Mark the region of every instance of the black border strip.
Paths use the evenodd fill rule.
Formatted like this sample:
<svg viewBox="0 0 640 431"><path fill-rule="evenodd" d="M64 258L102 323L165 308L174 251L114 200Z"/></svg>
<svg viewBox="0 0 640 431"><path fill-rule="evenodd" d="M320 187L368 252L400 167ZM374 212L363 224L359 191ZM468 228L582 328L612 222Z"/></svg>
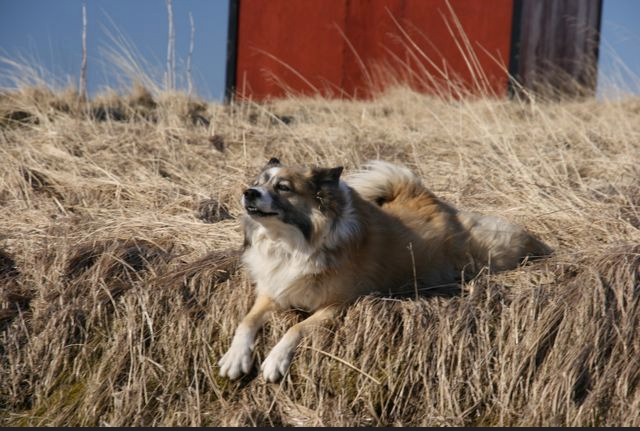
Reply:
<svg viewBox="0 0 640 431"><path fill-rule="evenodd" d="M226 63L225 92L224 99L225 103L230 103L235 97L237 69L238 39L239 14L240 8L240 0L229 0L229 10L228 31L227 48Z"/></svg>
<svg viewBox="0 0 640 431"><path fill-rule="evenodd" d="M517 93L518 83L521 79L520 72L521 37L522 27L522 18L523 0L513 0L512 28L511 35L511 41L508 71L509 75L508 80L508 97L514 97Z"/></svg>

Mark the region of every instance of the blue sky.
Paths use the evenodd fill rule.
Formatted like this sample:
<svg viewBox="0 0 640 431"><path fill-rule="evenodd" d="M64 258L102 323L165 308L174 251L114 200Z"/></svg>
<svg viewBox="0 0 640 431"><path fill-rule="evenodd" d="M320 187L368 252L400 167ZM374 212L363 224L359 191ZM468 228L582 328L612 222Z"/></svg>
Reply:
<svg viewBox="0 0 640 431"><path fill-rule="evenodd" d="M77 83L81 58L81 0L0 0L0 54L13 58L23 55L50 71L62 82L68 77ZM89 61L88 78L90 93L95 94L100 87L119 84L104 50L113 45L109 35L121 34L132 43L140 55L160 77L165 66L168 28L165 0L87 0ZM193 57L193 78L197 93L208 99L221 100L223 95L226 54L228 0L173 0L178 74L184 76L184 62L187 56L190 36L189 11L193 14L196 29L195 46ZM629 91L640 94L637 79L640 73L640 0L604 0L602 38L599 75L599 93L608 92L609 80L622 81ZM7 69L0 65L0 73ZM5 84L0 78L0 86Z"/></svg>
<svg viewBox="0 0 640 431"><path fill-rule="evenodd" d="M601 30L601 39L599 64L598 91L600 96L612 93L610 86L621 87L622 92L640 94L640 0L604 0Z"/></svg>
<svg viewBox="0 0 640 431"><path fill-rule="evenodd" d="M66 75L73 75L76 83L81 61L82 0L0 0L0 53L13 59L21 53L41 65L63 81ZM88 80L90 93L94 94L101 86L118 84L104 50L113 45L110 36L121 34L131 42L141 57L161 74L166 62L168 30L166 0L87 0L88 33ZM173 0L173 6L176 43L177 75L186 76L184 66L188 54L191 30L189 20L189 11L193 15L195 26L195 47L193 55L193 78L197 93L208 99L221 99L223 95L225 67L228 12L228 0Z"/></svg>

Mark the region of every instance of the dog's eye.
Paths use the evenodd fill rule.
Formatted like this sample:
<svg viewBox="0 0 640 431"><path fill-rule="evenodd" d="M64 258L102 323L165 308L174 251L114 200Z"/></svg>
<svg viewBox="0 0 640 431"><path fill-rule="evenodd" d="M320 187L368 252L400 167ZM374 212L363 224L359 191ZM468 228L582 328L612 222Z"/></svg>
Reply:
<svg viewBox="0 0 640 431"><path fill-rule="evenodd" d="M287 185L283 183L278 183L276 186L276 188L278 191L287 192L291 191L291 188Z"/></svg>

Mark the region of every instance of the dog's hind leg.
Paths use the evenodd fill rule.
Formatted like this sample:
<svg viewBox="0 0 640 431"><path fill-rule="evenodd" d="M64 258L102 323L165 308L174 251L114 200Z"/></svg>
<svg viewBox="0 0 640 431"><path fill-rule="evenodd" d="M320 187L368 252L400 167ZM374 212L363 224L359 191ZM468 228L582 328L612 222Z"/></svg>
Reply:
<svg viewBox="0 0 640 431"><path fill-rule="evenodd" d="M276 382L286 373L296 348L304 336L314 327L325 323L334 319L340 307L336 305L332 305L320 309L303 321L293 326L287 331L283 337L270 352L263 363L261 367L265 380L269 382Z"/></svg>
<svg viewBox="0 0 640 431"><path fill-rule="evenodd" d="M249 372L253 363L252 356L253 346L255 338L257 332L267 320L270 314L276 307L274 301L267 296L259 295L251 309L238 326L235 332L230 348L218 363L220 368L219 375L235 379L241 375Z"/></svg>
<svg viewBox="0 0 640 431"><path fill-rule="evenodd" d="M520 226L510 222L500 217L460 211L457 217L469 233L469 251L474 258L477 266L487 266L493 271L499 271L513 269L526 257L536 258L550 255L553 251L550 247Z"/></svg>

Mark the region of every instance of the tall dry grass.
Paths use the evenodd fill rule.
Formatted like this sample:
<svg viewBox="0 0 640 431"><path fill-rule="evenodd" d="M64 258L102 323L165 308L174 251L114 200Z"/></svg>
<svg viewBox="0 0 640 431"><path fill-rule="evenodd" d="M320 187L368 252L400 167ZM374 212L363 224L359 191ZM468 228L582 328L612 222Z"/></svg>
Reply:
<svg viewBox="0 0 640 431"><path fill-rule="evenodd" d="M0 95L0 424L11 425L640 425L640 99L615 102L472 99L448 101L398 89L367 102L294 99L260 104L242 103L226 106L193 101L178 93L151 94L140 87L125 96L103 95L87 106L75 104L76 96L35 86ZM502 215L527 227L555 248L555 256L500 274L483 274L462 286L454 297L391 298L367 296L349 308L331 328L319 329L301 345L288 375L280 384L266 384L256 371L236 383L218 377L216 364L253 297L251 284L235 259L242 239L238 223L240 190L271 155L291 164L345 165L347 172L374 158L404 163L414 169L434 192L461 208ZM304 317L297 312L276 314L258 337L256 359L259 364L288 326Z"/></svg>

